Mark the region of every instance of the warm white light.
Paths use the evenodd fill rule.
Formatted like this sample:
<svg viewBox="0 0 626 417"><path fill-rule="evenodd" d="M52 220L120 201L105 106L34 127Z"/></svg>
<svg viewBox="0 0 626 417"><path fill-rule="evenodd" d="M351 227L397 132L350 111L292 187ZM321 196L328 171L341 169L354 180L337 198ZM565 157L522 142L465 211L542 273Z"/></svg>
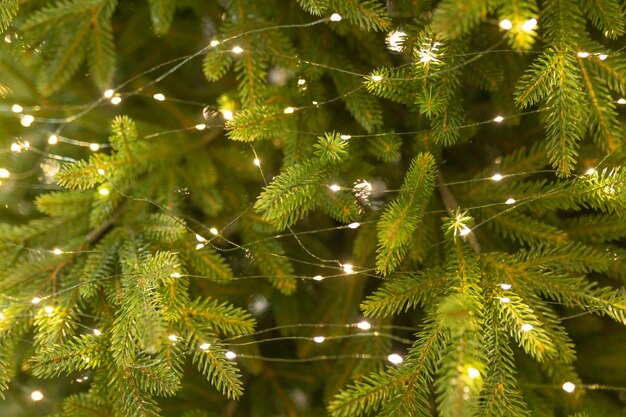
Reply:
<svg viewBox="0 0 626 417"><path fill-rule="evenodd" d="M516 200L513 198L508 198L505 202L505 204L510 204L508 205L516 203Z"/></svg>
<svg viewBox="0 0 626 417"><path fill-rule="evenodd" d="M313 339L315 343L323 343L325 341L325 337L321 336L315 336Z"/></svg>
<svg viewBox="0 0 626 417"><path fill-rule="evenodd" d="M100 175L105 175L105 170L101 168L99 168L98 170L97 168L97 173Z"/></svg>
<svg viewBox="0 0 626 417"><path fill-rule="evenodd" d="M508 30L512 29L513 25L511 21L508 19L504 19L499 22L499 26L503 29L506 30Z"/></svg>
<svg viewBox="0 0 626 417"><path fill-rule="evenodd" d="M598 58L602 61L606 60L608 57L608 55L606 54L602 54L598 55Z"/></svg>
<svg viewBox="0 0 626 417"><path fill-rule="evenodd" d="M206 242L207 240L202 236L198 234L195 234L195 237L198 242Z"/></svg>
<svg viewBox="0 0 626 417"><path fill-rule="evenodd" d="M388 355L387 360L393 364L399 364L403 362L403 358L399 355L394 353L395 354L392 354Z"/></svg>
<svg viewBox="0 0 626 417"><path fill-rule="evenodd" d="M499 115L497 116L492 120L497 123L501 123L504 119L504 117Z"/></svg>
<svg viewBox="0 0 626 417"><path fill-rule="evenodd" d="M340 186L336 184L333 184L329 186L329 189L334 192L336 192L340 190L341 188Z"/></svg>
<svg viewBox="0 0 626 417"><path fill-rule="evenodd" d="M198 243L195 247L196 250L198 250L202 249L205 245L202 243Z"/></svg>
<svg viewBox="0 0 626 417"><path fill-rule="evenodd" d="M342 264L342 268L344 272L348 274L352 274L354 272L353 265L349 264Z"/></svg>
<svg viewBox="0 0 626 417"><path fill-rule="evenodd" d="M170 274L170 277L175 278L180 278L181 276L182 275L178 272L173 272L175 273Z"/></svg>
<svg viewBox="0 0 626 417"><path fill-rule="evenodd" d="M5 317L3 313L1 311L0 313L0 320L3 320Z"/></svg>
<svg viewBox="0 0 626 417"><path fill-rule="evenodd" d="M302 86L306 84L306 80L302 78L300 78L299 80L298 78L297 85Z"/></svg>
<svg viewBox="0 0 626 417"><path fill-rule="evenodd" d="M99 190L99 194L103 196L106 196L110 194L110 191L106 188L100 188Z"/></svg>
<svg viewBox="0 0 626 417"><path fill-rule="evenodd" d="M504 283L500 284L501 289L506 291L511 289L512 287L512 285L507 283Z"/></svg>
<svg viewBox="0 0 626 417"><path fill-rule="evenodd" d="M475 368L471 367L470 366L467 370L468 376L472 379L476 379L476 378L480 377L480 371Z"/></svg>
<svg viewBox="0 0 626 417"><path fill-rule="evenodd" d="M34 297L31 301L32 304L39 304L37 303L41 302L41 298L37 297Z"/></svg>
<svg viewBox="0 0 626 417"><path fill-rule="evenodd" d="M31 115L24 115L21 119L20 123L25 127L29 127L33 122L34 121L34 117Z"/></svg>
<svg viewBox="0 0 626 417"><path fill-rule="evenodd" d="M576 387L574 383L567 381L562 385L562 389L568 393L573 393Z"/></svg>
<svg viewBox="0 0 626 417"><path fill-rule="evenodd" d="M460 237L461 236L465 236L471 233L471 229L466 226L463 226L459 232Z"/></svg>
<svg viewBox="0 0 626 417"><path fill-rule="evenodd" d="M158 101L163 101L165 100L165 96L161 93L157 93L153 95L153 98Z"/></svg>
<svg viewBox="0 0 626 417"><path fill-rule="evenodd" d="M219 233L218 229L214 227L210 228L209 232L212 234L217 236Z"/></svg>
<svg viewBox="0 0 626 417"><path fill-rule="evenodd" d="M240 46L236 46L232 48L232 52L236 54L239 54L243 52L243 50Z"/></svg>
<svg viewBox="0 0 626 417"><path fill-rule="evenodd" d="M295 109L292 107L288 107L284 109L284 113L286 114L290 114L294 113Z"/></svg>
<svg viewBox="0 0 626 417"><path fill-rule="evenodd" d="M22 106L18 104L14 104L12 107L12 112L17 113L21 113L23 111L23 107Z"/></svg>
<svg viewBox="0 0 626 417"><path fill-rule="evenodd" d="M330 21L337 22L338 22L342 20L342 16L341 15L337 13L333 13L330 17Z"/></svg>
<svg viewBox="0 0 626 417"><path fill-rule="evenodd" d="M7 34L4 38L4 41L7 43L12 43L12 41L11 36Z"/></svg>
<svg viewBox="0 0 626 417"><path fill-rule="evenodd" d="M369 322L365 321L362 321L357 324L357 327L362 330L368 330L371 328L371 324Z"/></svg>
<svg viewBox="0 0 626 417"><path fill-rule="evenodd" d="M407 34L402 31L393 31L387 34L386 41L389 50L396 52L402 52L404 39L406 38Z"/></svg>
<svg viewBox="0 0 626 417"><path fill-rule="evenodd" d="M533 325L526 323L521 326L521 330L525 332L527 332L531 331L534 327Z"/></svg>
<svg viewBox="0 0 626 417"><path fill-rule="evenodd" d="M343 134L344 135L340 135L340 138L343 140L349 140L351 137L351 135Z"/></svg>
<svg viewBox="0 0 626 417"><path fill-rule="evenodd" d="M225 357L230 360L235 359L237 357L236 353L235 353L231 351L227 351L225 354Z"/></svg>
<svg viewBox="0 0 626 417"><path fill-rule="evenodd" d="M92 151L96 151L100 149L100 145L97 143L91 143L89 146L89 147Z"/></svg>
<svg viewBox="0 0 626 417"><path fill-rule="evenodd" d="M200 130L200 131L205 129L206 127L206 125L204 124L197 124L196 126L195 124L195 129Z"/></svg>
<svg viewBox="0 0 626 417"><path fill-rule="evenodd" d="M205 351L209 349L211 345L208 343L204 343L199 346L200 349Z"/></svg>
<svg viewBox="0 0 626 417"><path fill-rule="evenodd" d="M48 139L48 144L53 145L54 145L58 143L58 139L57 135L51 134Z"/></svg>
<svg viewBox="0 0 626 417"><path fill-rule="evenodd" d="M7 169L3 168L0 168L0 178L8 178L10 177L10 173Z"/></svg>
<svg viewBox="0 0 626 417"><path fill-rule="evenodd" d="M44 311L48 314L50 314L54 312L54 308L50 306L46 306L44 309Z"/></svg>
<svg viewBox="0 0 626 417"><path fill-rule="evenodd" d="M36 402L39 401L41 401L44 397L44 395L39 391L33 391L31 394L31 399Z"/></svg>
<svg viewBox="0 0 626 417"><path fill-rule="evenodd" d="M535 18L531 18L531 19L525 21L522 26L522 30L526 32L529 32L536 28L537 24L537 20Z"/></svg>
<svg viewBox="0 0 626 417"><path fill-rule="evenodd" d="M219 45L220 42L217 40L212 40L209 45L212 47L214 47L218 45Z"/></svg>
<svg viewBox="0 0 626 417"><path fill-rule="evenodd" d="M496 182L502 180L503 178L503 176L501 174L497 173L495 174L491 177L491 180L496 181Z"/></svg>
<svg viewBox="0 0 626 417"><path fill-rule="evenodd" d="M95 336L99 336L103 334L102 333L99 329L93 329L93 333Z"/></svg>
<svg viewBox="0 0 626 417"><path fill-rule="evenodd" d="M382 80L382 76L378 75L374 75L372 76L371 77L372 81L378 82Z"/></svg>
<svg viewBox="0 0 626 417"><path fill-rule="evenodd" d="M59 255L63 254L63 251L61 249L57 248L56 248L54 249L53 249L52 253L55 255Z"/></svg>
<svg viewBox="0 0 626 417"><path fill-rule="evenodd" d="M20 144L16 143L12 143L10 149L14 152L20 152L22 150L22 146Z"/></svg>
<svg viewBox="0 0 626 417"><path fill-rule="evenodd" d="M110 89L108 89L104 92L103 96L106 98L112 98L114 94L114 90Z"/></svg>
<svg viewBox="0 0 626 417"><path fill-rule="evenodd" d="M113 105L117 105L121 103L122 99L120 96L115 96L110 99L110 101Z"/></svg>
<svg viewBox="0 0 626 417"><path fill-rule="evenodd" d="M587 52L578 52L577 55L578 57L583 58L587 58L590 54Z"/></svg>
<svg viewBox="0 0 626 417"><path fill-rule="evenodd" d="M224 119L227 120L233 120L234 116L233 112L231 110L225 109L222 113Z"/></svg>
<svg viewBox="0 0 626 417"><path fill-rule="evenodd" d="M420 62L423 63L427 63L433 61L434 58L432 56L430 51L421 51L419 52L420 58Z"/></svg>
<svg viewBox="0 0 626 417"><path fill-rule="evenodd" d="M320 281L324 280L323 279L323 277L321 275L317 275L313 277L313 280Z"/></svg>
<svg viewBox="0 0 626 417"><path fill-rule="evenodd" d="M617 100L617 103L622 105L625 104L626 104L626 99L622 98L621 98Z"/></svg>
<svg viewBox="0 0 626 417"><path fill-rule="evenodd" d="M173 342L175 342L179 339L178 338L175 334L172 334L168 336L168 339Z"/></svg>
<svg viewBox="0 0 626 417"><path fill-rule="evenodd" d="M257 158L255 158L253 162L255 166L259 167L260 165L260 160Z"/></svg>
<svg viewBox="0 0 626 417"><path fill-rule="evenodd" d="M360 225L361 224L357 222L353 222L348 225L349 228L353 229L357 229Z"/></svg>
<svg viewBox="0 0 626 417"><path fill-rule="evenodd" d="M500 300L500 302L504 303L508 303L510 302L510 298L506 297L502 297L498 300Z"/></svg>
<svg viewBox="0 0 626 417"><path fill-rule="evenodd" d="M590 168L584 173L587 175L592 175L596 174L596 170L594 168Z"/></svg>

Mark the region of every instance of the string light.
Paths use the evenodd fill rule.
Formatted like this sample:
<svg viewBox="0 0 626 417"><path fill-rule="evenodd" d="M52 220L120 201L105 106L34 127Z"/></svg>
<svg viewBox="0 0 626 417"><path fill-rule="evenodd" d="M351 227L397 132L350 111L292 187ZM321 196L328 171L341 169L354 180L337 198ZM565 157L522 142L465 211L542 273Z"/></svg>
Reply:
<svg viewBox="0 0 626 417"><path fill-rule="evenodd" d="M199 250L203 248L206 245L202 243L198 243L195 247L196 250Z"/></svg>
<svg viewBox="0 0 626 417"><path fill-rule="evenodd" d="M565 392L570 393L574 392L576 387L577 386L573 383L569 381L566 381L562 386L562 388Z"/></svg>
<svg viewBox="0 0 626 417"><path fill-rule="evenodd" d="M526 32L530 32L534 29L535 29L537 25L537 20L534 18L532 18L525 21L522 26L522 30Z"/></svg>
<svg viewBox="0 0 626 417"><path fill-rule="evenodd" d="M504 303L508 303L510 302L510 298L506 297L503 297L499 298L500 302Z"/></svg>
<svg viewBox="0 0 626 417"><path fill-rule="evenodd" d="M213 40L208 44L212 47L214 47L220 44L221 43L217 40Z"/></svg>
<svg viewBox="0 0 626 417"><path fill-rule="evenodd" d="M206 125L204 124L197 124L196 126L195 124L195 129L201 131L205 129L206 127Z"/></svg>
<svg viewBox="0 0 626 417"><path fill-rule="evenodd" d="M368 330L371 328L371 324L369 322L365 321L360 321L362 322L357 323L357 327L362 330Z"/></svg>
<svg viewBox="0 0 626 417"><path fill-rule="evenodd" d="M46 306L44 309L44 311L48 314L52 314L54 312L54 308L50 306Z"/></svg>
<svg viewBox="0 0 626 417"><path fill-rule="evenodd" d="M299 80L298 78L297 85L300 86L304 86L306 84L306 80L302 78L300 78Z"/></svg>
<svg viewBox="0 0 626 417"><path fill-rule="evenodd" d="M175 334L170 334L168 337L168 338L171 342L175 342L179 339L178 338Z"/></svg>
<svg viewBox="0 0 626 417"><path fill-rule="evenodd" d="M353 265L349 264L342 264L342 268L343 270L346 274L350 274L354 273Z"/></svg>
<svg viewBox="0 0 626 417"><path fill-rule="evenodd" d="M388 49L395 52L402 52L403 46L404 41L407 36L406 32L400 31L393 31L389 32L386 38L386 41Z"/></svg>
<svg viewBox="0 0 626 417"><path fill-rule="evenodd" d="M507 283L504 283L500 284L501 289L507 291L511 289L512 287L512 285Z"/></svg>
<svg viewBox="0 0 626 417"><path fill-rule="evenodd" d="M499 115L497 116L492 120L497 123L501 123L504 119L504 117Z"/></svg>
<svg viewBox="0 0 626 417"><path fill-rule="evenodd" d="M54 249L53 249L52 253L55 255L59 255L63 254L63 251L61 249L57 248L56 248Z"/></svg>
<svg viewBox="0 0 626 417"><path fill-rule="evenodd" d="M290 114L294 113L295 109L292 107L289 107L285 108L283 112L286 114Z"/></svg>
<svg viewBox="0 0 626 417"><path fill-rule="evenodd" d="M471 229L466 226L462 226L462 227L459 232L460 237L461 236L465 236L471 233Z"/></svg>
<svg viewBox="0 0 626 417"><path fill-rule="evenodd" d="M97 168L97 173L100 175L105 175L105 170L101 168L99 168L98 170Z"/></svg>
<svg viewBox="0 0 626 417"><path fill-rule="evenodd" d="M43 300L39 297L34 297L31 301L32 304L37 304Z"/></svg>
<svg viewBox="0 0 626 417"><path fill-rule="evenodd" d="M104 91L103 96L108 99L111 99L114 95L115 91L112 89L108 89Z"/></svg>
<svg viewBox="0 0 626 417"><path fill-rule="evenodd" d="M240 46L236 46L232 48L232 52L236 54L239 54L243 52L243 50Z"/></svg>
<svg viewBox="0 0 626 417"><path fill-rule="evenodd" d="M211 228L210 228L209 232L214 235L216 236L219 235L219 232L217 228L213 227Z"/></svg>
<svg viewBox="0 0 626 417"><path fill-rule="evenodd" d="M313 339L314 342L320 344L324 342L325 341L325 337L323 336L315 336Z"/></svg>
<svg viewBox="0 0 626 417"><path fill-rule="evenodd" d="M333 13L330 17L330 21L334 22L338 22L342 20L342 16L341 15L337 13Z"/></svg>
<svg viewBox="0 0 626 417"><path fill-rule="evenodd" d="M596 174L597 171L593 168L589 168L585 173L587 175L592 175Z"/></svg>
<svg viewBox="0 0 626 417"><path fill-rule="evenodd" d="M581 58L585 58L589 57L590 54L587 52L579 52L578 51L577 56Z"/></svg>
<svg viewBox="0 0 626 417"><path fill-rule="evenodd" d="M505 202L505 204L511 205L512 204L516 203L516 200L513 198L508 198Z"/></svg>
<svg viewBox="0 0 626 417"><path fill-rule="evenodd" d="M222 111L223 118L228 121L233 120L234 116L233 112L231 110L227 109L226 109Z"/></svg>
<svg viewBox="0 0 626 417"><path fill-rule="evenodd" d="M180 278L181 276L182 275L178 272L173 272L175 273L170 274L170 277L175 278Z"/></svg>
<svg viewBox="0 0 626 417"><path fill-rule="evenodd" d="M31 399L36 402L41 401L44 397L44 396L40 391L36 390L31 393Z"/></svg>
<svg viewBox="0 0 626 417"><path fill-rule="evenodd" d="M3 320L5 317L3 313L1 311L0 313L0 320Z"/></svg>
<svg viewBox="0 0 626 417"><path fill-rule="evenodd" d="M513 26L512 22L508 19L504 19L499 22L500 29L501 28L505 30L509 30L513 28Z"/></svg>
<svg viewBox="0 0 626 417"><path fill-rule="evenodd" d="M195 236L196 240L200 242L206 242L207 240L203 237L200 235L196 233Z"/></svg>
<svg viewBox="0 0 626 417"><path fill-rule="evenodd" d="M31 126L34 120L34 117L31 115L25 115L21 118L20 122L22 126L27 127Z"/></svg>
<svg viewBox="0 0 626 417"><path fill-rule="evenodd" d="M93 333L95 336L99 336L103 334L102 333L99 329L93 329Z"/></svg>
<svg viewBox="0 0 626 417"><path fill-rule="evenodd" d="M97 143L91 143L90 145L89 143L89 148L93 151L98 151L100 149L100 145Z"/></svg>
<svg viewBox="0 0 626 417"><path fill-rule="evenodd" d="M468 375L471 379L475 379L479 377L480 377L480 371L477 369L472 367L468 367L467 370Z"/></svg>
<svg viewBox="0 0 626 417"><path fill-rule="evenodd" d="M533 325L526 323L521 326L521 330L525 332L527 332L531 331L534 327Z"/></svg>
<svg viewBox="0 0 626 417"><path fill-rule="evenodd" d="M497 182L503 179L503 176L501 174L497 173L495 174L491 177L491 181L492 180Z"/></svg>
<svg viewBox="0 0 626 417"><path fill-rule="evenodd" d="M344 135L340 135L340 138L343 140L347 140L351 139L351 135L343 134Z"/></svg>
<svg viewBox="0 0 626 417"><path fill-rule="evenodd" d="M208 343L202 343L199 347L201 350L206 351L210 348L211 345Z"/></svg>
<svg viewBox="0 0 626 417"><path fill-rule="evenodd" d="M227 351L225 354L225 357L230 360L232 360L236 358L237 357L236 353L235 353L231 351Z"/></svg>
<svg viewBox="0 0 626 417"><path fill-rule="evenodd" d="M606 54L602 54L598 55L598 58L602 61L606 60L608 57L608 55Z"/></svg>
<svg viewBox="0 0 626 417"><path fill-rule="evenodd" d="M5 179L10 177L10 172L8 170L4 168L0 168L0 178L1 178Z"/></svg>
<svg viewBox="0 0 626 417"><path fill-rule="evenodd" d="M158 101L163 101L165 100L165 96L161 93L157 93L153 95L153 98Z"/></svg>
<svg viewBox="0 0 626 417"><path fill-rule="evenodd" d="M21 113L23 111L23 107L22 106L18 104L14 104L13 106L12 104L12 112L17 113Z"/></svg>
<svg viewBox="0 0 626 417"><path fill-rule="evenodd" d="M253 161L253 164L258 167L260 167L260 163L261 164L259 159L257 158L256 157Z"/></svg>
<svg viewBox="0 0 626 417"><path fill-rule="evenodd" d="M361 224L357 222L353 222L348 225L349 228L353 229L357 229L360 225Z"/></svg>
<svg viewBox="0 0 626 417"><path fill-rule="evenodd" d="M617 100L617 103L621 105L622 105L626 104L626 100L625 98L621 98Z"/></svg>
<svg viewBox="0 0 626 417"><path fill-rule="evenodd" d="M110 194L110 192L106 187L105 189L104 187L99 189L99 194L103 196L106 196Z"/></svg>
<svg viewBox="0 0 626 417"><path fill-rule="evenodd" d="M53 145L57 144L58 143L58 139L57 135L53 134L49 136L48 140L48 144Z"/></svg>
<svg viewBox="0 0 626 417"><path fill-rule="evenodd" d="M313 280L318 281L322 281L324 279L321 275L317 275L313 277Z"/></svg>
<svg viewBox="0 0 626 417"><path fill-rule="evenodd" d="M121 103L122 102L122 98L119 96L115 96L111 98L110 101L113 105L117 105Z"/></svg>
<svg viewBox="0 0 626 417"><path fill-rule="evenodd" d="M329 189L334 192L336 192L340 190L341 188L340 186L336 184L333 184L329 186Z"/></svg>
<svg viewBox="0 0 626 417"><path fill-rule="evenodd" d="M388 355L387 359L390 363L395 364L399 364L403 362L403 357L395 353L392 354Z"/></svg>
<svg viewBox="0 0 626 417"><path fill-rule="evenodd" d="M373 75L372 77L371 75L371 80L375 82L380 82L382 80L382 76L378 75Z"/></svg>

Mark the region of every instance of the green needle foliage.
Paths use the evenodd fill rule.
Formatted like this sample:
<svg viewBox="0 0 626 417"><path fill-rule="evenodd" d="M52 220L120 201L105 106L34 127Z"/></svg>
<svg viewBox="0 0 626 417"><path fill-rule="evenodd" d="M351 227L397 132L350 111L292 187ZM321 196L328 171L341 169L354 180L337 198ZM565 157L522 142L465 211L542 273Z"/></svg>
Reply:
<svg viewBox="0 0 626 417"><path fill-rule="evenodd" d="M3 0L0 11L0 415L70 417L322 417L599 417L624 415L626 320L626 129L626 4L618 0L265 0L85 0Z"/></svg>

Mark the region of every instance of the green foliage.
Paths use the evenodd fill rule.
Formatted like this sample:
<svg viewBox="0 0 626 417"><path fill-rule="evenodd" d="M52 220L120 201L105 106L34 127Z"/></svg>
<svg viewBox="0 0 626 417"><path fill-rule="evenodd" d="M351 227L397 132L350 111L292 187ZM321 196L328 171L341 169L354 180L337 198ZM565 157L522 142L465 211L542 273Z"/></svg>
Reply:
<svg viewBox="0 0 626 417"><path fill-rule="evenodd" d="M4 32L8 28L18 11L19 5L19 0L8 0L3 2L2 7L0 7L0 32Z"/></svg>

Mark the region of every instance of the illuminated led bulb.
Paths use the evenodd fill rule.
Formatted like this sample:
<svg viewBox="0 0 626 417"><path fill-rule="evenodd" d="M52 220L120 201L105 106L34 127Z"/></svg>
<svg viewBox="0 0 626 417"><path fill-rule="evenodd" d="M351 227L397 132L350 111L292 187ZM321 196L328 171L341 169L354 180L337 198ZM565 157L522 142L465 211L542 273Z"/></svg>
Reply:
<svg viewBox="0 0 626 417"><path fill-rule="evenodd" d="M508 303L510 302L510 298L506 297L502 297L498 300L500 300L500 302L504 303Z"/></svg>
<svg viewBox="0 0 626 417"><path fill-rule="evenodd" d="M46 306L44 309L44 311L48 314L50 314L54 312L54 308L50 306Z"/></svg>
<svg viewBox="0 0 626 417"><path fill-rule="evenodd" d="M349 264L342 264L342 268L345 273L347 274L351 274L354 272L353 265Z"/></svg>
<svg viewBox="0 0 626 417"><path fill-rule="evenodd" d="M168 336L168 339L173 342L175 342L179 339L178 338L175 334L172 334Z"/></svg>
<svg viewBox="0 0 626 417"><path fill-rule="evenodd" d="M52 253L55 255L59 255L63 254L63 251L61 249L57 248L56 248L54 249L53 249Z"/></svg>
<svg viewBox="0 0 626 417"><path fill-rule="evenodd" d="M471 367L470 366L467 370L468 376L472 379L476 379L476 378L480 377L480 371L475 368Z"/></svg>
<svg viewBox="0 0 626 417"><path fill-rule="evenodd" d="M253 162L255 166L260 167L260 160L257 158L255 158Z"/></svg>
<svg viewBox="0 0 626 417"><path fill-rule="evenodd" d="M197 124L196 126L195 124L195 129L199 130L200 131L204 130L206 127L206 125L204 124Z"/></svg>
<svg viewBox="0 0 626 417"><path fill-rule="evenodd" d="M21 113L23 111L23 107L22 106L18 104L14 104L13 106L12 104L12 112L17 113Z"/></svg>
<svg viewBox="0 0 626 417"><path fill-rule="evenodd" d="M504 283L500 284L501 289L506 291L511 289L512 287L512 285L507 283Z"/></svg>
<svg viewBox="0 0 626 417"><path fill-rule="evenodd" d="M44 397L44 395L39 391L33 391L31 394L31 399L36 402L41 401Z"/></svg>
<svg viewBox="0 0 626 417"><path fill-rule="evenodd" d="M577 55L578 57L583 58L587 58L590 54L587 52L578 52Z"/></svg>
<svg viewBox="0 0 626 417"><path fill-rule="evenodd" d="M57 135L51 134L48 139L48 144L53 145L54 145L58 143L58 139Z"/></svg>
<svg viewBox="0 0 626 417"><path fill-rule="evenodd" d="M593 168L588 169L585 173L587 175L592 175L596 174L596 170Z"/></svg>
<svg viewBox="0 0 626 417"><path fill-rule="evenodd" d="M227 109L223 111L222 114L225 120L233 120L234 116L233 112L230 110Z"/></svg>
<svg viewBox="0 0 626 417"><path fill-rule="evenodd" d="M120 96L115 96L111 98L110 101L113 105L117 105L121 103L122 99Z"/></svg>
<svg viewBox="0 0 626 417"><path fill-rule="evenodd" d="M306 80L302 78L300 78L299 80L298 78L297 85L302 86L306 84Z"/></svg>
<svg viewBox="0 0 626 417"><path fill-rule="evenodd" d="M329 189L334 192L336 192L340 190L341 188L340 186L336 184L333 184L329 186Z"/></svg>
<svg viewBox="0 0 626 417"><path fill-rule="evenodd" d="M501 123L504 119L504 117L499 115L497 116L492 120L497 123Z"/></svg>
<svg viewBox="0 0 626 417"><path fill-rule="evenodd" d="M353 222L348 225L349 228L353 229L357 229L360 225L361 224L357 222Z"/></svg>
<svg viewBox="0 0 626 417"><path fill-rule="evenodd" d="M10 149L14 152L20 152L22 149L21 145L20 145L17 143L12 143Z"/></svg>
<svg viewBox="0 0 626 417"><path fill-rule="evenodd" d="M491 181L492 180L497 182L503 179L503 176L501 174L497 173L495 174L491 177Z"/></svg>
<svg viewBox="0 0 626 417"><path fill-rule="evenodd" d="M181 276L182 275L178 272L173 272L175 273L170 274L170 277L175 278L180 278Z"/></svg>
<svg viewBox="0 0 626 417"><path fill-rule="evenodd" d="M243 50L240 46L236 46L232 48L232 52L236 54L239 54L243 52Z"/></svg>
<svg viewBox="0 0 626 417"><path fill-rule="evenodd" d="M104 97L109 99L112 98L115 92L111 89L108 89L104 91L103 95Z"/></svg>
<svg viewBox="0 0 626 417"><path fill-rule="evenodd" d="M10 173L7 169L3 168L0 168L0 178L8 178L10 177Z"/></svg>
<svg viewBox="0 0 626 417"><path fill-rule="evenodd" d="M225 357L230 360L235 359L237 357L236 353L235 353L231 351L227 351L225 354Z"/></svg>
<svg viewBox="0 0 626 417"><path fill-rule="evenodd" d="M387 34L386 40L387 46L389 50L396 52L402 52L403 44L404 40L408 34L402 31L393 31Z"/></svg>
<svg viewBox="0 0 626 417"><path fill-rule="evenodd" d="M325 341L325 337L321 336L315 336L313 339L314 342L319 344L324 342Z"/></svg>
<svg viewBox="0 0 626 417"><path fill-rule="evenodd" d="M340 138L343 140L349 140L351 137L351 135L343 134L345 135L341 135Z"/></svg>
<svg viewBox="0 0 626 417"><path fill-rule="evenodd" d="M399 355L394 353L395 354L392 354L388 355L387 360L393 364L399 364L403 362L403 360L402 356Z"/></svg>
<svg viewBox="0 0 626 417"><path fill-rule="evenodd" d="M210 348L211 345L208 343L204 343L199 346L199 347L201 350L206 351Z"/></svg>
<svg viewBox="0 0 626 417"><path fill-rule="evenodd" d="M500 29L501 28L505 30L509 30L512 29L513 25L511 21L508 19L504 19L499 22Z"/></svg>
<svg viewBox="0 0 626 417"><path fill-rule="evenodd" d="M537 24L537 20L534 18L532 18L525 21L522 26L522 30L526 32L529 32L536 28Z"/></svg>
<svg viewBox="0 0 626 417"><path fill-rule="evenodd" d="M382 80L382 76L378 75L373 75L372 77L371 75L371 80L375 82L378 82Z"/></svg>
<svg viewBox="0 0 626 417"><path fill-rule="evenodd" d="M608 57L608 55L606 54L602 54L598 55L598 58L602 61L606 60Z"/></svg>
<svg viewBox="0 0 626 417"><path fill-rule="evenodd" d="M471 233L471 229L466 226L463 226L459 232L460 237L461 236L465 236Z"/></svg>
<svg viewBox="0 0 626 417"><path fill-rule="evenodd" d="M212 40L209 45L212 47L214 47L218 45L219 45L220 42L217 40Z"/></svg>
<svg viewBox="0 0 626 417"><path fill-rule="evenodd" d="M295 109L292 107L288 107L284 109L284 113L286 114L290 114L294 113Z"/></svg>
<svg viewBox="0 0 626 417"><path fill-rule="evenodd" d="M5 317L3 313L1 311L0 313L0 320L4 319Z"/></svg>
<svg viewBox="0 0 626 417"><path fill-rule="evenodd" d="M196 250L198 250L202 249L205 245L202 243L198 243L195 247Z"/></svg>
<svg viewBox="0 0 626 417"><path fill-rule="evenodd" d="M526 323L521 326L521 330L525 332L527 332L531 331L534 327L533 325Z"/></svg>
<svg viewBox="0 0 626 417"><path fill-rule="evenodd" d="M333 13L330 17L330 21L337 22L338 22L342 20L342 16L341 15L337 13Z"/></svg>
<svg viewBox="0 0 626 417"><path fill-rule="evenodd" d="M99 336L103 334L102 333L99 329L93 329L93 333L95 336Z"/></svg>
<svg viewBox="0 0 626 417"><path fill-rule="evenodd" d="M100 145L97 143L91 143L89 146L89 147L92 151L96 151L100 149Z"/></svg>
<svg viewBox="0 0 626 417"><path fill-rule="evenodd" d="M513 198L508 198L505 202L505 204L509 204L508 205L516 203L516 200Z"/></svg>
<svg viewBox="0 0 626 417"><path fill-rule="evenodd" d="M110 193L110 191L106 188L100 188L98 192L99 192L100 195L105 196L109 195Z"/></svg>
<svg viewBox="0 0 626 417"><path fill-rule="evenodd" d="M621 98L617 100L617 103L621 105L626 104L626 99L622 98Z"/></svg>
<svg viewBox="0 0 626 417"><path fill-rule="evenodd" d="M41 298L37 297L34 297L31 301L32 304L39 304L37 303L41 302Z"/></svg>
<svg viewBox="0 0 626 417"><path fill-rule="evenodd" d="M219 233L218 229L214 227L213 227L208 231L212 234L217 236Z"/></svg>
<svg viewBox="0 0 626 417"><path fill-rule="evenodd" d="M565 392L570 393L574 392L574 391L576 387L574 383L567 381L562 386L562 388Z"/></svg>
<svg viewBox="0 0 626 417"><path fill-rule="evenodd" d="M25 127L29 127L33 122L34 121L34 117L31 115L24 115L21 119L20 121L21 125Z"/></svg>
<svg viewBox="0 0 626 417"><path fill-rule="evenodd" d="M101 168L99 168L98 170L97 168L97 172L99 175L103 175L105 174L105 170Z"/></svg>
<svg viewBox="0 0 626 417"><path fill-rule="evenodd" d="M324 280L323 279L323 277L321 275L317 275L313 277L313 280L320 281Z"/></svg>
<svg viewBox="0 0 626 417"><path fill-rule="evenodd" d="M161 93L157 93L153 95L153 98L158 101L163 101L165 100L165 96Z"/></svg>
<svg viewBox="0 0 626 417"><path fill-rule="evenodd" d="M368 330L371 328L371 324L369 322L365 321L362 321L357 324L357 327L362 330Z"/></svg>
<svg viewBox="0 0 626 417"><path fill-rule="evenodd" d="M205 238L198 234L195 234L195 237L197 241L202 242L206 242L207 240Z"/></svg>

